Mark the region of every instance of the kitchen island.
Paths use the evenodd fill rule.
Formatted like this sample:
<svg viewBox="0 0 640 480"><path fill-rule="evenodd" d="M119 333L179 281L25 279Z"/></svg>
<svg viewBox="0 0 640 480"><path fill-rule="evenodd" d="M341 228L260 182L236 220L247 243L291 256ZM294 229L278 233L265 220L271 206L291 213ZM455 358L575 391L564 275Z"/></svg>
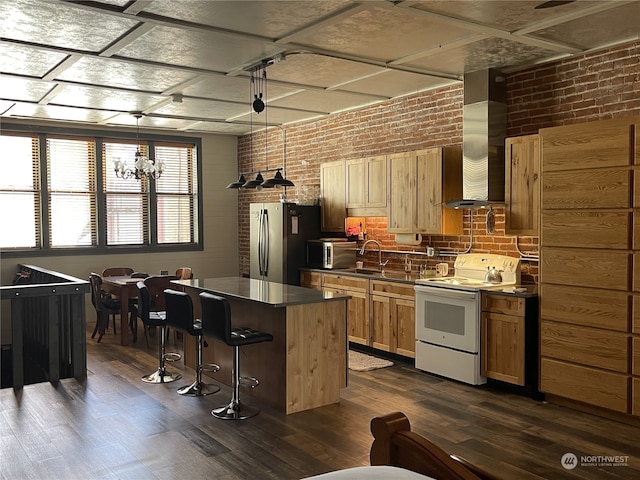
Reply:
<svg viewBox="0 0 640 480"><path fill-rule="evenodd" d="M249 395L257 401L271 406L288 414L340 402L340 389L347 386L347 301L350 296L318 291L302 287L240 277L224 277L173 281L175 288L186 292L193 298L195 316L199 318L201 313L199 294L206 291L227 298L231 306L232 324L271 333L275 340L241 348L240 376L257 377L261 385L254 389L241 387L241 395ZM213 377L215 381L231 385L232 348L218 341L208 340L203 350L203 363L214 363L220 365L221 371ZM195 361L195 337L184 336L185 365L193 367Z"/></svg>

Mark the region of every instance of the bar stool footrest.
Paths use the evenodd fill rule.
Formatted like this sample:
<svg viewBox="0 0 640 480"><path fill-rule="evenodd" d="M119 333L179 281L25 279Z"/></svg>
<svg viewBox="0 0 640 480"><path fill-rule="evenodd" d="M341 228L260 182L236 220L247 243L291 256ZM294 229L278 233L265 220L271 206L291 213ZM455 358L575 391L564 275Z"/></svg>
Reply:
<svg viewBox="0 0 640 480"><path fill-rule="evenodd" d="M173 362L178 361L182 359L182 355L180 353L174 352L168 352L170 353L165 353L164 358L166 362Z"/></svg>
<svg viewBox="0 0 640 480"><path fill-rule="evenodd" d="M200 371L205 372L215 373L219 371L220 371L220 366L216 364L212 363L208 364L203 364Z"/></svg>
<svg viewBox="0 0 640 480"><path fill-rule="evenodd" d="M260 383L258 379L254 377L240 377L239 380L239 385L246 387L252 388L252 389L257 387Z"/></svg>

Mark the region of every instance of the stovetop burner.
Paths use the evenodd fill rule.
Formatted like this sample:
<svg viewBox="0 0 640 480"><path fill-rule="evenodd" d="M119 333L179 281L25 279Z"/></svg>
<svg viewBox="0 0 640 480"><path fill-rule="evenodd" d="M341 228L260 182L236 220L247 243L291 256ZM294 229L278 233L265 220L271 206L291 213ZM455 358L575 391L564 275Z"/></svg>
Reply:
<svg viewBox="0 0 640 480"><path fill-rule="evenodd" d="M497 289L516 285L520 283L520 259L515 257L511 257L492 254L462 254L457 257L454 265L455 275L450 277L434 277L416 280L416 284L464 290ZM496 267L501 272L503 280L501 283L493 283L485 282L484 279L488 268Z"/></svg>

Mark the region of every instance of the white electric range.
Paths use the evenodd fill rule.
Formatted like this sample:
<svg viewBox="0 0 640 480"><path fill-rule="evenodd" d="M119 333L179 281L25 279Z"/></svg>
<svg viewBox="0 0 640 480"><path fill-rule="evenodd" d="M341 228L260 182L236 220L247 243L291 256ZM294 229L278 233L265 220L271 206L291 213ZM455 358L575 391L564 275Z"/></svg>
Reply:
<svg viewBox="0 0 640 480"><path fill-rule="evenodd" d="M415 293L416 311L416 368L467 383L475 385L486 383L486 378L481 376L480 349L481 290L512 288L520 283L521 271L519 258L492 254L471 253L458 255L454 265L454 275L447 277L435 277L416 280ZM487 270L494 267L501 272L502 283L490 283L484 281Z"/></svg>

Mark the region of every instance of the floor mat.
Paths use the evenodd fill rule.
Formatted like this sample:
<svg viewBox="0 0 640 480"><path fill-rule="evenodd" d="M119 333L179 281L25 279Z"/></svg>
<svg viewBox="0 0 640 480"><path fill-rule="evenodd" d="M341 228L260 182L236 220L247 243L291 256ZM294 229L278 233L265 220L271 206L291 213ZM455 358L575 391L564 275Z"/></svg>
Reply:
<svg viewBox="0 0 640 480"><path fill-rule="evenodd" d="M356 371L368 371L388 367L393 365L393 362L351 350L349 350L349 369Z"/></svg>

